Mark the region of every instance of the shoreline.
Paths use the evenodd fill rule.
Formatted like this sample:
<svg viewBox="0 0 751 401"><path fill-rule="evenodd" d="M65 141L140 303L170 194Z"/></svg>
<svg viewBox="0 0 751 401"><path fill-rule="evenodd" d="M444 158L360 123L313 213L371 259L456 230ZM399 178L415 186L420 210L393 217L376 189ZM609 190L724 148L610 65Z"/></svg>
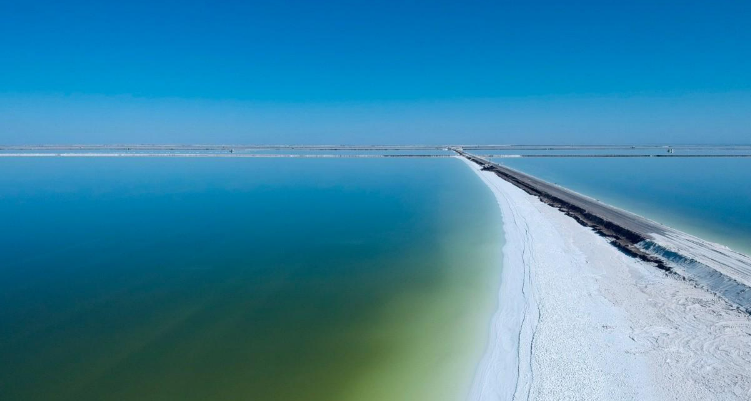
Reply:
<svg viewBox="0 0 751 401"><path fill-rule="evenodd" d="M505 240L501 286L499 290L499 307L492 319L488 346L478 368L469 399L478 400L527 398L540 399L744 399L751 395L751 377L746 368L751 361L751 318L715 295L617 250L607 239L491 172L481 170L479 165L462 158L492 191L502 211Z"/></svg>
<svg viewBox="0 0 751 401"><path fill-rule="evenodd" d="M625 210L606 204L594 199L511 168L505 167L460 150L455 150L459 155L493 173L544 203L551 206L610 240L611 244L630 255L674 273L722 297L729 302L751 314L751 257L721 245L713 243L653 221Z"/></svg>

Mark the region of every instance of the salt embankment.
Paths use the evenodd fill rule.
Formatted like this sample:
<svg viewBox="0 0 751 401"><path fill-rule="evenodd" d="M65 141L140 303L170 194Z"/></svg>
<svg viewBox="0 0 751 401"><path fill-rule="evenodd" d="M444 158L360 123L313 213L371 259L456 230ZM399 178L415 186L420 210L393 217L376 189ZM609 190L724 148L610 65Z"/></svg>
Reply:
<svg viewBox="0 0 751 401"><path fill-rule="evenodd" d="M472 162L463 159L491 189L502 211L505 240L502 279L499 295L499 308L493 318L488 347L478 369L469 398L473 400L549 399L616 400L679 399L743 400L751 397L751 318L715 295L650 264L622 253L604 238L552 207Z"/></svg>

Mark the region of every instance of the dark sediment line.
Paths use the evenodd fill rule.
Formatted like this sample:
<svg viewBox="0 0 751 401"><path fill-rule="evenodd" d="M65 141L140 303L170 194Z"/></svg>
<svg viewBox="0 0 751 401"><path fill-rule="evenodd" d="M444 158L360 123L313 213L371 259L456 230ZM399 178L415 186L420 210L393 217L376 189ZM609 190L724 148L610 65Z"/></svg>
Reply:
<svg viewBox="0 0 751 401"><path fill-rule="evenodd" d="M521 189L576 220L580 224L609 239L613 246L628 255L653 264L663 270L683 279L687 279L699 286L719 296L747 313L751 312L751 258L723 247L717 246L686 234L549 183L489 161L478 156L467 153L454 147L455 152Z"/></svg>
<svg viewBox="0 0 751 401"><path fill-rule="evenodd" d="M537 197L543 202L557 209L575 220L582 225L590 228L600 235L610 240L612 245L628 255L654 264L659 268L666 271L672 270L663 261L643 251L636 245L648 239L642 235L588 212L584 209L550 194L543 192L532 186L501 170L492 169L495 174L520 188L529 194Z"/></svg>

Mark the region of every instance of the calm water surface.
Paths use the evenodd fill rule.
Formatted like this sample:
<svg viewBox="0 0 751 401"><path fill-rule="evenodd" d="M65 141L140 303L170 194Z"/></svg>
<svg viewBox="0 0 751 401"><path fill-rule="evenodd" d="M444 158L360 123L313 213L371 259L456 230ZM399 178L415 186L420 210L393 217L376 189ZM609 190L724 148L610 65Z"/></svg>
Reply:
<svg viewBox="0 0 751 401"><path fill-rule="evenodd" d="M0 400L451 400L464 397L485 344L489 319L496 307L501 241L500 215L488 188L457 159L429 160L83 159L0 159L0 244L3 263L0 268Z"/></svg>
<svg viewBox="0 0 751 401"><path fill-rule="evenodd" d="M751 159L743 158L683 159L499 159L498 162L582 193L665 224L751 255Z"/></svg>

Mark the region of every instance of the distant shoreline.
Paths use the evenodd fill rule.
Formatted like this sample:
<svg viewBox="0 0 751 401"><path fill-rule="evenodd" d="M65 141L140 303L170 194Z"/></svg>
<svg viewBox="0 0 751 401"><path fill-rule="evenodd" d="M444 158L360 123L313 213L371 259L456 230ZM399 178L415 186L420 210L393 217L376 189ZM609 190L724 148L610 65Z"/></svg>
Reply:
<svg viewBox="0 0 751 401"><path fill-rule="evenodd" d="M596 150L661 150L665 151L669 149L688 150L740 150L751 151L751 144L700 145L696 144L660 144L644 145L640 144L622 145L596 145L574 144L565 145L525 144L435 144L377 145L373 144L363 145L333 144L271 144L267 145L255 144L28 144L18 145L0 144L0 151L55 150L160 150L168 151L183 150L268 150L393 150L403 151L408 150L448 150L455 148L470 150Z"/></svg>
<svg viewBox="0 0 751 401"><path fill-rule="evenodd" d="M253 144L42 144L0 145L0 157L69 157L78 156L101 157L133 157L138 156L149 157L447 157L457 150L482 151L485 158L690 158L751 158L751 145L740 144L734 145L678 145L662 144L642 145L638 144L626 145L541 145L519 144L496 145L490 144L467 144L463 145L439 144L375 145L323 144L273 144L269 145ZM310 152L308 156L300 156L293 152ZM351 152L370 152L363 154L355 154ZM350 152L346 156L337 152ZM280 152L273 155L265 152ZM320 152L335 152L326 155Z"/></svg>
<svg viewBox="0 0 751 401"><path fill-rule="evenodd" d="M129 157L133 158L144 157L190 158L449 158L454 156L450 154L341 154L254 154L232 153L94 153L80 152L78 153L0 153L0 157L99 157Z"/></svg>

